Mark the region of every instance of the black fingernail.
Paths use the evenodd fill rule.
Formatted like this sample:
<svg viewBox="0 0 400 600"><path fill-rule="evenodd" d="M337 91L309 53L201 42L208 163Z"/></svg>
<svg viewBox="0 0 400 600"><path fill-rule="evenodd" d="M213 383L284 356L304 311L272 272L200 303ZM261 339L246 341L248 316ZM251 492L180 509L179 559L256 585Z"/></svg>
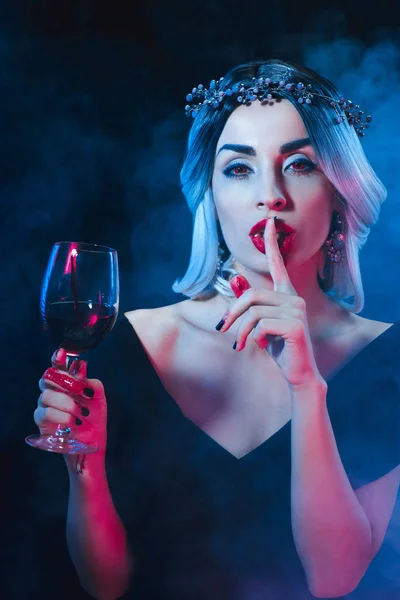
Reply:
<svg viewBox="0 0 400 600"><path fill-rule="evenodd" d="M82 420L81 420L78 418L76 418L75 421L76 425L80 425L82 424Z"/></svg>
<svg viewBox="0 0 400 600"><path fill-rule="evenodd" d="M216 325L215 329L218 331L220 331L220 330L223 326L225 322L224 318L223 320L222 318L221 321Z"/></svg>
<svg viewBox="0 0 400 600"><path fill-rule="evenodd" d="M82 415L86 417L90 414L90 410L86 407L82 407L81 412Z"/></svg>
<svg viewBox="0 0 400 600"><path fill-rule="evenodd" d="M88 387L87 387L85 388L84 389L84 395L90 398L92 398L94 395L94 390L92 388Z"/></svg>
<svg viewBox="0 0 400 600"><path fill-rule="evenodd" d="M237 341L235 341L233 345L233 349L236 350L237 345Z"/></svg>

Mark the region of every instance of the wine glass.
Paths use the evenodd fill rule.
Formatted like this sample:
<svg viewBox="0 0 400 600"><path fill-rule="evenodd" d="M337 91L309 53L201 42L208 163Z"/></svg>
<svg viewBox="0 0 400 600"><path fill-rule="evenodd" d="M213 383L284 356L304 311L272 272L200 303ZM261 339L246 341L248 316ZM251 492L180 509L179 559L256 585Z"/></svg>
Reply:
<svg viewBox="0 0 400 600"><path fill-rule="evenodd" d="M67 368L83 353L93 349L109 334L117 318L119 305L119 281L117 252L111 248L94 244L74 242L57 242L53 246L42 283L40 307L45 330L58 347L64 348L67 353ZM38 449L65 454L88 454L98 451L98 445L91 443L84 443L74 438L69 427L58 424L56 431L50 435L31 435L25 438L26 443Z"/></svg>

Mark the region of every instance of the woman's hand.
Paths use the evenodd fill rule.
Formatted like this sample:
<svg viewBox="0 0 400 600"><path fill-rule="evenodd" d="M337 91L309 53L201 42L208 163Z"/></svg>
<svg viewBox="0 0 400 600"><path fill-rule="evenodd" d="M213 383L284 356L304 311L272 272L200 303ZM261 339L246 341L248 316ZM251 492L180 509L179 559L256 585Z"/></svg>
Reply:
<svg viewBox="0 0 400 600"><path fill-rule="evenodd" d="M236 351L241 351L245 346L249 333L260 348L265 348L280 368L288 383L293 387L301 387L310 383L324 381L317 367L310 337L306 313L306 305L304 299L298 296L290 280L277 242L274 220L268 219L264 234L266 253L269 263L270 273L274 283L274 291L252 289L246 279L241 275L235 276L231 281L231 286L237 298L223 318L225 322L219 330L223 332L227 331L240 315L244 315L237 332Z"/></svg>
<svg viewBox="0 0 400 600"><path fill-rule="evenodd" d="M46 370L39 382L39 387L42 392L38 400L38 405L34 413L34 420L39 429L41 434L48 435L54 433L58 424L71 428L79 440L86 443L91 442L99 444L98 454L105 454L106 445L107 405L103 385L99 380L86 378L86 362L82 360L73 362L68 372L67 365L67 357L65 349L60 348L52 357L52 367Z"/></svg>

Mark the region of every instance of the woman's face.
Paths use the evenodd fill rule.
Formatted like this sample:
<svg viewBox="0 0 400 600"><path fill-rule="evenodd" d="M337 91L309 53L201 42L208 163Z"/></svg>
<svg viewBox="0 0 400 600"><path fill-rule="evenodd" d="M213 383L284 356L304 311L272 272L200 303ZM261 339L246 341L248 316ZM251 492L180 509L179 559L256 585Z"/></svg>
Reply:
<svg viewBox="0 0 400 600"><path fill-rule="evenodd" d="M217 144L212 183L212 189L217 215L226 244L237 261L246 268L261 273L268 272L265 256L252 243L249 232L253 225L265 218L276 216L297 231L290 250L284 257L286 266L303 264L313 257L318 260L319 251L328 236L332 215L334 196L330 182L319 169L312 146L307 142L308 134L299 113L289 101L284 99L269 106L256 101L249 106L239 106L228 119Z"/></svg>

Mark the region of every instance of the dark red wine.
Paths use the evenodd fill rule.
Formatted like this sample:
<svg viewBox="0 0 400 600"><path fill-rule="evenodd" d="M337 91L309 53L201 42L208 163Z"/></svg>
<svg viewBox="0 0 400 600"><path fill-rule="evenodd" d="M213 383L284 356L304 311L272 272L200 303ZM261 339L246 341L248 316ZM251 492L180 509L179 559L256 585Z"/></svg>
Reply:
<svg viewBox="0 0 400 600"><path fill-rule="evenodd" d="M57 346L65 348L68 352L81 353L91 350L98 345L111 330L115 322L117 315L116 307L97 303L79 302L75 305L73 301L68 302L58 302L46 305L46 311L44 315L44 323L45 329Z"/></svg>

